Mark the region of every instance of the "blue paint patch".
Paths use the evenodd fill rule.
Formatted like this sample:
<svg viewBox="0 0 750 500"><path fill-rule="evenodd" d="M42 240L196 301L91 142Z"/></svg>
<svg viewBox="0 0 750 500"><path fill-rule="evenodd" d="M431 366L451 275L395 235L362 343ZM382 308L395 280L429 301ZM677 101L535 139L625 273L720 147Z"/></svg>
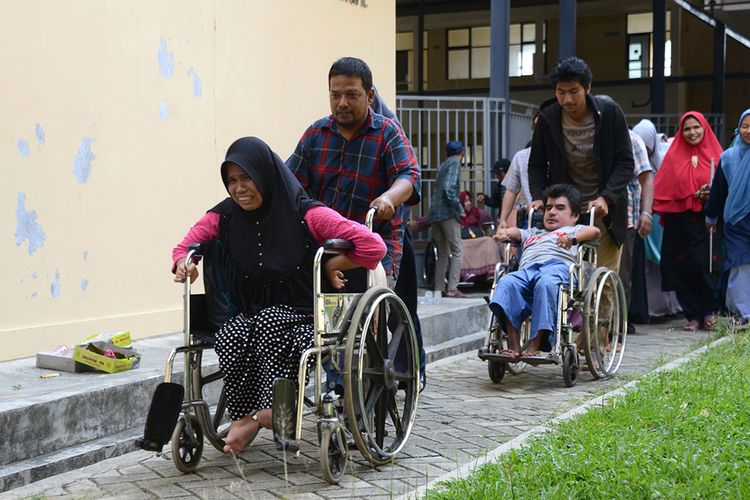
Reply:
<svg viewBox="0 0 750 500"><path fill-rule="evenodd" d="M54 281L50 284L50 294L53 299L58 299L60 295L61 284L60 283L60 270L56 269L55 273L55 277Z"/></svg>
<svg viewBox="0 0 750 500"><path fill-rule="evenodd" d="M17 199L16 220L16 229L15 236L17 246L20 246L26 239L28 242L28 252L30 256L45 243L45 233L41 225L37 224L37 214L35 210L25 210L25 193L19 193Z"/></svg>
<svg viewBox="0 0 750 500"><path fill-rule="evenodd" d="M46 134L44 130L39 123L36 123L35 128L35 133L39 144L44 144L46 141Z"/></svg>
<svg viewBox="0 0 750 500"><path fill-rule="evenodd" d="M202 82L198 74L194 71L193 67L190 67L187 73L188 76L192 77L194 95L197 97L202 97Z"/></svg>
<svg viewBox="0 0 750 500"><path fill-rule="evenodd" d="M91 146L95 138L90 137L86 137L81 140L78 152L73 162L73 173L78 183L81 184L86 183L91 173L92 162L96 157L91 150Z"/></svg>
<svg viewBox="0 0 750 500"><path fill-rule="evenodd" d="M32 273L32 278L35 279L37 278L37 273L38 272L34 271Z"/></svg>
<svg viewBox="0 0 750 500"><path fill-rule="evenodd" d="M88 279L85 279L85 278L81 280L80 285L82 291L84 292L86 291L89 284L89 283Z"/></svg>
<svg viewBox="0 0 750 500"><path fill-rule="evenodd" d="M17 146L20 153L23 157L29 156L30 152L30 149L28 141L22 138L18 140Z"/></svg>
<svg viewBox="0 0 750 500"><path fill-rule="evenodd" d="M37 298L37 294L38 296L37 292L34 292L32 293L30 298L34 299Z"/></svg>
<svg viewBox="0 0 750 500"><path fill-rule="evenodd" d="M163 36L160 40L157 58L160 72L165 79L168 79L172 77L174 73L174 54L167 51L167 43Z"/></svg>
<svg viewBox="0 0 750 500"><path fill-rule="evenodd" d="M88 258L88 250L84 250L82 254L83 261L86 262Z"/></svg>
<svg viewBox="0 0 750 500"><path fill-rule="evenodd" d="M169 115L169 107L167 102L166 99L162 99L160 103L159 114L161 119L167 119Z"/></svg>

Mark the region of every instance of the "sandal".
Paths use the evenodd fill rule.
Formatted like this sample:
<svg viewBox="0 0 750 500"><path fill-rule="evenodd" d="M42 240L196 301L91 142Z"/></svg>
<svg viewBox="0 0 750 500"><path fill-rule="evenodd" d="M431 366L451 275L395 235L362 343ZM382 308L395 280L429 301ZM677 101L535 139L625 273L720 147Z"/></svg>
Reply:
<svg viewBox="0 0 750 500"><path fill-rule="evenodd" d="M467 298L467 295L458 290L451 290L443 293L442 297L455 298Z"/></svg>
<svg viewBox="0 0 750 500"><path fill-rule="evenodd" d="M703 329L708 331L712 331L716 329L717 325L717 321L716 317L712 314L711 315L704 317L703 325Z"/></svg>
<svg viewBox="0 0 750 500"><path fill-rule="evenodd" d="M697 320L691 320L681 328L685 331L692 332L696 332L699 328L700 326Z"/></svg>

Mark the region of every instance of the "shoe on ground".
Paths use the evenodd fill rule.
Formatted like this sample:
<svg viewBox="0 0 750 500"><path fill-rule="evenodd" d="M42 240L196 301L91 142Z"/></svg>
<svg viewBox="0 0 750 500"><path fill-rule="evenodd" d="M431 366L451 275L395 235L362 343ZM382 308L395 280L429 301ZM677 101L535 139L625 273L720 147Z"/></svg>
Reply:
<svg viewBox="0 0 750 500"><path fill-rule="evenodd" d="M452 298L467 298L467 295L458 290L449 290L451 291L447 291L442 294L443 297Z"/></svg>

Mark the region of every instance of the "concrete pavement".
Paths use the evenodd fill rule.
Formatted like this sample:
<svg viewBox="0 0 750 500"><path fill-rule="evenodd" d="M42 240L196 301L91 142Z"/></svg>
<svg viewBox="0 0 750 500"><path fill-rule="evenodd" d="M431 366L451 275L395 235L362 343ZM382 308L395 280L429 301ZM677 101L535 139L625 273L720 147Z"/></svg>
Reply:
<svg viewBox="0 0 750 500"><path fill-rule="evenodd" d="M606 391L623 384L625 379L650 370L656 365L679 355L708 337L707 332L687 333L680 330L681 320L663 324L638 327L638 334L629 337L625 358L618 378L594 381L588 373L581 373L576 387L564 388L560 366L531 367L518 376L507 375L501 384L492 384L488 379L486 364L478 359L474 350L435 362L428 366L428 385L420 400L415 427L404 450L394 464L374 469L354 451L341 485L333 486L322 480L313 420L306 421L301 455L284 457L276 451L269 431L263 431L237 462L206 445L203 460L196 474L181 475L167 457L141 451L130 453L6 492L1 498L127 498L131 500L165 498L348 498L352 497L387 498L408 493L449 471L456 469L518 435Z"/></svg>

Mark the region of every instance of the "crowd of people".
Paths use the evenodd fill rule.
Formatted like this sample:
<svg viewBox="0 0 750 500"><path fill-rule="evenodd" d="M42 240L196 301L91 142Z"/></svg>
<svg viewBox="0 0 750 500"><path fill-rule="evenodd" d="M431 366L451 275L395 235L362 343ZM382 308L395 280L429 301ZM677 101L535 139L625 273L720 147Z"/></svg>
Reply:
<svg viewBox="0 0 750 500"><path fill-rule="evenodd" d="M750 318L750 109L741 115L733 145L724 152L702 113L685 112L672 142L663 142L653 124L645 120L629 131L622 109L609 97L591 94L593 75L584 61L571 57L558 63L550 77L555 96L540 106L530 146L491 168L497 184L489 195L460 192L460 170L465 145L458 141L447 142L445 161L438 167L428 219L437 247L436 289L448 297L463 297L458 288L463 239L484 235L484 224L495 222L481 206L500 211L493 240L520 239L523 243L520 271L501 280L489 306L511 337L509 357L521 356L517 332L521 323L533 310L532 343L526 350L533 355L553 336L555 289L570 278L566 269L581 241L599 239L599 264L620 272L630 297L632 315L646 318L683 311L687 330L716 328L716 315L725 308L742 324ZM326 260L323 273L333 289L361 290L366 286L362 270L383 266L387 283L403 299L415 323L422 375L425 361L417 310L417 283L414 250L406 222L412 207L421 201L421 170L413 149L395 115L379 100L366 62L348 57L335 61L327 75L331 114L315 122L304 133L285 163L260 138L246 137L233 142L218 172L229 195L197 221L173 251L173 273L177 282L197 279L196 262L184 262L190 243L220 240L228 290L237 312L216 333L216 349L224 378L231 424L226 440L226 453L240 453L263 427L272 428L271 389L275 377L295 378L301 354L313 344L312 258L320 242L340 237L353 242L353 250ZM512 214L533 209L544 214L543 229L519 229L524 218ZM337 372L327 369L328 390L342 392ZM369 208L377 208L374 233L362 225ZM578 223L584 211L595 212L595 227ZM725 276L726 302L722 298L719 277ZM405 363L398 351L393 359L397 368Z"/></svg>
<svg viewBox="0 0 750 500"><path fill-rule="evenodd" d="M714 330L720 314L742 328L750 323L750 165L750 109L741 115L731 146L725 152L703 114L695 110L683 113L673 139L659 133L653 123L645 119L628 131L625 114L612 98L591 94L592 74L584 61L574 57L560 61L549 76L556 96L542 104L535 119L531 144L516 153L502 182L505 188L499 214L496 240L505 241L509 236L522 239L522 269L501 280L489 306L511 339L508 357L517 358L522 354L516 338L520 322L531 314L531 343L524 356L537 354L540 340L552 335L549 313L554 311L545 300L549 288L568 283L567 273L537 272L523 256L527 251L537 257L535 248L542 234L551 234L547 241L563 249L570 248L568 239L547 222L552 200L544 190L554 185L568 184L580 195L583 211L594 211L598 240L598 264L619 272L629 305L630 331L636 330L631 323L645 323L656 318L684 314L684 331ZM530 210L545 211L544 229L508 230L514 226L525 227L525 218L512 215ZM543 265L560 265L567 260L549 249ZM575 205L569 195L568 205Z"/></svg>

